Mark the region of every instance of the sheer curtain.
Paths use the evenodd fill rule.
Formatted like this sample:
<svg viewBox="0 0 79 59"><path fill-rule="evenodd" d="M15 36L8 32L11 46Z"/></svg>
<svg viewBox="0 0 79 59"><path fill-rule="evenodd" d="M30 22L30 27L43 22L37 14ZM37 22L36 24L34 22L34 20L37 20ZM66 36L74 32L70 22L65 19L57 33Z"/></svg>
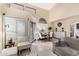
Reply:
<svg viewBox="0 0 79 59"><path fill-rule="evenodd" d="M35 41L33 40L35 39L34 36L35 28L36 24L30 20L28 20L28 36L29 42Z"/></svg>

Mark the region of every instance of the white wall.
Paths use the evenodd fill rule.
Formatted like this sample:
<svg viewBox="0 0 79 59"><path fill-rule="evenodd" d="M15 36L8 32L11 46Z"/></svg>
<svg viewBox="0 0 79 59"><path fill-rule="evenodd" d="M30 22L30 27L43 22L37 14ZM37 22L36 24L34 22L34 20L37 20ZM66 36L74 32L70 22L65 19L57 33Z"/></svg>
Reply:
<svg viewBox="0 0 79 59"><path fill-rule="evenodd" d="M2 16L0 14L0 52L2 49Z"/></svg>
<svg viewBox="0 0 79 59"><path fill-rule="evenodd" d="M49 15L50 13L49 20L49 21L53 21L57 20L68 17L73 16L79 15L79 3L58 3L50 10Z"/></svg>

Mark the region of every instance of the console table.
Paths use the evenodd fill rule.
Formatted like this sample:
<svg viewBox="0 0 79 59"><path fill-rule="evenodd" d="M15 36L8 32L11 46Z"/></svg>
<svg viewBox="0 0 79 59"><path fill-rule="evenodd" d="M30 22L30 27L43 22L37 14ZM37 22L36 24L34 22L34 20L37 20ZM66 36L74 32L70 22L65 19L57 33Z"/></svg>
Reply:
<svg viewBox="0 0 79 59"><path fill-rule="evenodd" d="M6 48L14 47L15 43L14 42L10 44L6 44L5 47Z"/></svg>
<svg viewBox="0 0 79 59"><path fill-rule="evenodd" d="M61 38L59 39L66 37L66 33L64 32L54 32L54 37L57 38Z"/></svg>

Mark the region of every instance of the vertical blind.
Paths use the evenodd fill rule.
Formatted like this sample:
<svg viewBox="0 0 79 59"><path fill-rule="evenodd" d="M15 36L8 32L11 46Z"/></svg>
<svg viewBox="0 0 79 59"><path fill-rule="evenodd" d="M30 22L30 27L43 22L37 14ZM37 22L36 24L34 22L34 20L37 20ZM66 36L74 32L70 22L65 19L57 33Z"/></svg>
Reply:
<svg viewBox="0 0 79 59"><path fill-rule="evenodd" d="M25 36L23 35L25 35L25 21L23 20L17 20L17 35Z"/></svg>
<svg viewBox="0 0 79 59"><path fill-rule="evenodd" d="M20 36L24 37L25 35L25 23L24 19L12 17L4 17L5 30L5 35L6 33L5 37L6 35L6 44L8 41L9 40L12 38L12 39L16 44L16 40L17 36Z"/></svg>

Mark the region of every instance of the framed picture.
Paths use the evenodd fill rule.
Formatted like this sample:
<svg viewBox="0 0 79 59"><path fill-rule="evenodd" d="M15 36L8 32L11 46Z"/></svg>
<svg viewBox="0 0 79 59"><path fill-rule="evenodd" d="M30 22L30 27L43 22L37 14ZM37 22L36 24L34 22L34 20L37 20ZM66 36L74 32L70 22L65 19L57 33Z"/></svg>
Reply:
<svg viewBox="0 0 79 59"><path fill-rule="evenodd" d="M62 25L62 23L60 22L56 25L59 27L63 26Z"/></svg>

